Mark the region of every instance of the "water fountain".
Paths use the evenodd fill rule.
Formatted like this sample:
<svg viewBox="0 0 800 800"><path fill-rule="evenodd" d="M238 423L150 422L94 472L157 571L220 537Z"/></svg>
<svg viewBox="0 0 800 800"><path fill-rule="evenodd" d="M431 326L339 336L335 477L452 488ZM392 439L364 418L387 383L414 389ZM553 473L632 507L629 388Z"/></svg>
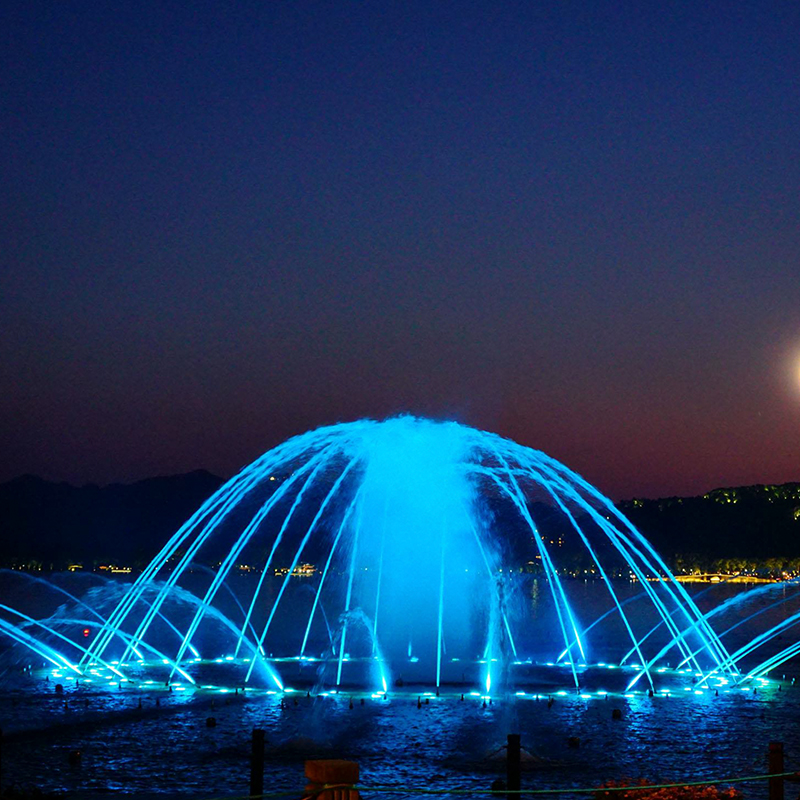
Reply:
<svg viewBox="0 0 800 800"><path fill-rule="evenodd" d="M679 583L654 549L604 495L556 459L498 436L451 422L401 417L328 426L293 438L269 451L229 480L174 534L132 584L91 575L66 577L4 576L12 584L0 609L0 633L14 645L4 650L6 715L15 727L37 726L47 742L61 730L53 719L80 714L98 755L118 733L128 765L131 742L143 756L173 746L174 727L152 725L146 734L133 734L129 721L169 714L183 720L184 759L194 759L180 780L195 780L197 791L216 789L220 762L202 721L213 707L220 727L247 736L253 726L269 726L279 764L313 733L309 753L325 752L324 745L371 753L375 743L358 738L369 728L382 743L383 781L392 781L397 765L412 762L444 729L458 731L437 769L459 778L452 766L475 741L484 749L518 717L557 764L559 742L578 725L593 727L598 745L586 761L585 783L647 761L668 729L661 757L679 777L686 764L676 740L703 747L705 726L731 732L726 747L718 748L720 763L753 756L751 704L793 697L792 664L782 682L766 675L800 653L800 645L785 641L800 623L797 585L768 584L722 601ZM150 781L149 766L131 766L126 780ZM225 760L232 786L240 766L238 756ZM195 754L214 751L207 771ZM636 718L637 736L626 734L628 716ZM73 785L71 773L58 779L53 785ZM108 763L109 775L116 776L120 764Z"/></svg>
<svg viewBox="0 0 800 800"><path fill-rule="evenodd" d="M81 668L101 658L127 661L141 644L158 638L163 606L197 560L219 559L214 575L169 656L171 675L190 676L205 622L223 590L245 563L254 566L257 577L231 646L233 659L246 664L245 683L271 682L282 689L281 664L292 660L323 675L330 686L366 681L385 691L393 680L427 682L436 687L474 678L486 692L515 665L532 663L531 652L563 663L575 688L592 657L592 641L569 575L603 581L611 614L627 639L638 672L652 686L657 660L673 650L696 670L736 670L715 632L655 551L608 499L568 468L543 453L457 423L400 416L380 422L369 420L324 427L289 440L260 457L220 488L166 544L110 613L80 661ZM538 575L549 613L532 623L521 610L517 576L521 569ZM647 602L630 615L616 578L634 583ZM297 577L304 563L314 564L313 592L297 592ZM334 630L323 624L321 609L326 607ZM653 635L653 622L660 623L661 635Z"/></svg>

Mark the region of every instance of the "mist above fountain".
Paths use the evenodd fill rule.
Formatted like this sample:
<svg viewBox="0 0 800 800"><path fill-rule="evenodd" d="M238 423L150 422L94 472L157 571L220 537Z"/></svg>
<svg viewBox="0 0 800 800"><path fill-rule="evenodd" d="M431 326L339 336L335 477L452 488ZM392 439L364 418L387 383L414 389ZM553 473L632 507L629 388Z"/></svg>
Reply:
<svg viewBox="0 0 800 800"><path fill-rule="evenodd" d="M180 626L185 635L167 653L172 670L189 677L194 646L201 647L209 614L245 564L256 570L255 586L244 600L233 656L247 664L245 681L261 677L281 685L282 660L313 665L328 685L372 681L385 690L393 676L441 684L465 679L476 670L485 691L516 662L542 654L566 664L577 687L594 642L586 627L595 617L582 609L571 577L580 574L606 582L609 614L630 642L630 656L650 683L655 658L674 650L700 671L726 663L727 653L697 608L657 554L609 500L573 472L545 454L467 426L406 416L380 421L366 420L320 428L289 440L264 454L220 488L166 544L111 612L83 659L83 665L114 653L124 661L140 644L160 638L162 608L198 559L220 563L195 612ZM521 568L538 574L547 613L530 620L517 577ZM642 597L635 605L621 595L616 577L635 582ZM295 576L301 563L314 564L316 572L306 583Z"/></svg>

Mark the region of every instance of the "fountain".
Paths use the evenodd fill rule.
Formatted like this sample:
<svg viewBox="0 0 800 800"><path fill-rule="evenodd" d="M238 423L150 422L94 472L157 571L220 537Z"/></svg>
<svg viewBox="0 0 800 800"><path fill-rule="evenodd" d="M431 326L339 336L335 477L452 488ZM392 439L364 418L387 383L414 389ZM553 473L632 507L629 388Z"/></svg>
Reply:
<svg viewBox="0 0 800 800"><path fill-rule="evenodd" d="M606 496L557 460L507 439L452 422L400 417L329 426L295 437L264 454L220 487L168 541L133 583L94 575L36 576L3 572L8 604L0 604L0 631L8 645L0 654L7 725L55 737L63 720L80 719L96 760L109 748L119 756L105 767L114 782L122 764L144 787L161 761L148 756L183 740L181 779L204 793L218 790L220 764L227 764L229 785L237 785L240 757L227 756L202 723L213 707L219 730L249 737L253 724L270 729L276 776L293 753L374 752L375 742L382 742L379 782L389 782L424 750L455 781L466 750L477 760L519 720L553 764L565 763L559 750L580 725L595 732L587 738L585 786L653 761L654 747L678 777L684 776L686 750L674 746L678 738L697 753L710 733L728 732L725 747L712 748L724 770L754 758L755 727L766 738L768 724L750 710L756 702L791 711L800 645L792 638L800 623L798 582L772 583L749 590L718 584L690 596L651 546ZM55 787L79 780L71 767L51 779ZM572 789L576 762L558 780ZM132 720L153 722L133 735ZM139 748L142 762L130 759L130 746Z"/></svg>
<svg viewBox="0 0 800 800"><path fill-rule="evenodd" d="M366 420L321 428L286 441L243 469L210 497L160 551L103 622L80 661L81 668L112 653L125 663L141 644L158 637L165 605L197 560L218 560L218 567L168 657L171 675L189 676L209 613L246 563L257 576L231 644L233 659L245 665L244 683L271 682L282 689L281 665L292 660L333 686L369 682L385 692L393 680L425 682L436 687L475 679L486 693L513 670L541 656L563 664L576 688L591 660L593 643L570 575L603 582L613 620L628 640L634 670L653 687L654 667L672 649L696 671L737 669L710 625L661 558L611 502L579 476L549 456L493 434L457 424L405 416L381 421ZM550 612L532 623L522 611L518 576L521 571L535 575ZM617 579L633 583L646 601L631 615ZM313 580L313 592L296 590L302 580Z"/></svg>

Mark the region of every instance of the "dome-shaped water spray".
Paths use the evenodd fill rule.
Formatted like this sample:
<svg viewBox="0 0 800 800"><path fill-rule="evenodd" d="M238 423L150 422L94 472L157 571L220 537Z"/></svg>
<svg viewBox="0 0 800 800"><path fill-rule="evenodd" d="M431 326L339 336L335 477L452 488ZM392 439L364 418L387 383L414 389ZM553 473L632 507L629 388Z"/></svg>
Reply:
<svg viewBox="0 0 800 800"><path fill-rule="evenodd" d="M187 675L195 646L225 585L235 581L245 567L253 569L249 596L242 598L241 617L231 656L247 665L244 678L249 681L263 670L279 685L286 660L312 666L329 685L377 680L385 692L393 679L430 681L436 685L478 678L486 690L499 679L508 679L512 665L543 658L566 666L576 687L587 662L605 654L602 627L589 625L600 615L623 630L631 646L626 654L650 683L655 659L676 649L675 657L701 670L727 664L727 653L698 609L655 551L613 504L582 478L542 452L457 423L398 416L384 421L365 420L321 428L291 439L264 454L221 487L168 542L121 599L83 659L88 664L123 646L122 659L154 636L169 595L198 560L219 562L215 574L169 658L172 671ZM582 607L581 590L585 580L604 581L608 604L602 609Z"/></svg>

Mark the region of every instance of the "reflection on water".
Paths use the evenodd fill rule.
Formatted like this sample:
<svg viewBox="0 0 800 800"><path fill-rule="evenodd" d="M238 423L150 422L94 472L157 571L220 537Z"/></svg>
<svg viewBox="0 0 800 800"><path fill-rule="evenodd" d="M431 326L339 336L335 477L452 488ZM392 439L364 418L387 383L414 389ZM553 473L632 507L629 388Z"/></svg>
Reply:
<svg viewBox="0 0 800 800"><path fill-rule="evenodd" d="M63 697L33 680L0 696L4 730L4 782L31 783L45 790L186 793L198 797L242 794L247 788L250 731L257 726L268 731L267 787L299 791L303 787L302 760L308 757L347 757L361 763L363 785L386 783L426 787L437 774L442 786L486 786L505 769L502 761L486 757L504 743L507 732L520 731L524 748L543 761L525 775L524 787L587 786L622 776L675 780L763 773L768 741L785 740L790 761L800 747L800 688L701 696L584 699L571 695L555 697L554 702L524 698L494 698L491 706L474 697L431 697L418 708L417 695L394 694L387 700L355 697L351 710L349 696L319 698L266 696L255 698L227 695L216 698L160 693L158 708L153 694L130 691L95 694L81 688L68 690ZM80 765L70 764L69 753L77 748L82 754ZM580 736L580 749L567 748L569 736ZM747 796L762 796L764 787L750 787ZM623 710L622 721L611 719L614 707ZM208 716L216 717L217 727L206 727Z"/></svg>
<svg viewBox="0 0 800 800"><path fill-rule="evenodd" d="M137 690L129 688L100 692L86 684L65 683L65 694L56 694L53 680L44 681L45 672L22 673L7 652L4 687L0 692L0 724L3 730L3 785L14 783L87 795L111 791L139 795L210 797L247 794L250 735L255 726L268 732L267 791L303 789L303 759L316 756L352 758L361 764L362 783L446 787L488 786L505 772L501 754L493 756L509 732L521 732L523 747L535 757L523 779L524 788L587 786L625 776L671 781L764 773L768 741L786 741L789 768L800 760L800 687L790 683L797 670L781 670L787 679L766 689L725 694L681 692L671 697L649 697L646 692L587 699L570 693L545 699L499 695L484 706L483 698L451 692L440 697L428 696L418 709L417 696L410 688L391 692L388 701L365 695L346 695L311 698L302 693L244 697L240 695ZM554 654L538 620L549 619L550 594L533 580L520 587L520 601L534 620L519 649ZM599 584L574 581L569 586L584 627L605 610L608 594ZM590 639L594 661L625 649L619 630L599 625ZM714 625L719 631L777 598L766 594L752 603L737 606ZM744 589L740 586L717 586L697 601L705 612ZM763 630L797 609L788 604L770 609L756 627ZM726 643L730 650L755 633L737 629ZM765 784L745 787L747 797L767 796ZM619 587L620 596L635 597L637 585ZM567 738L580 737L579 749L567 747ZM71 763L70 752L81 750L80 763ZM612 709L622 709L622 721L612 719ZM291 668L287 666L283 677L292 685ZM218 721L216 727L205 726L211 715Z"/></svg>

